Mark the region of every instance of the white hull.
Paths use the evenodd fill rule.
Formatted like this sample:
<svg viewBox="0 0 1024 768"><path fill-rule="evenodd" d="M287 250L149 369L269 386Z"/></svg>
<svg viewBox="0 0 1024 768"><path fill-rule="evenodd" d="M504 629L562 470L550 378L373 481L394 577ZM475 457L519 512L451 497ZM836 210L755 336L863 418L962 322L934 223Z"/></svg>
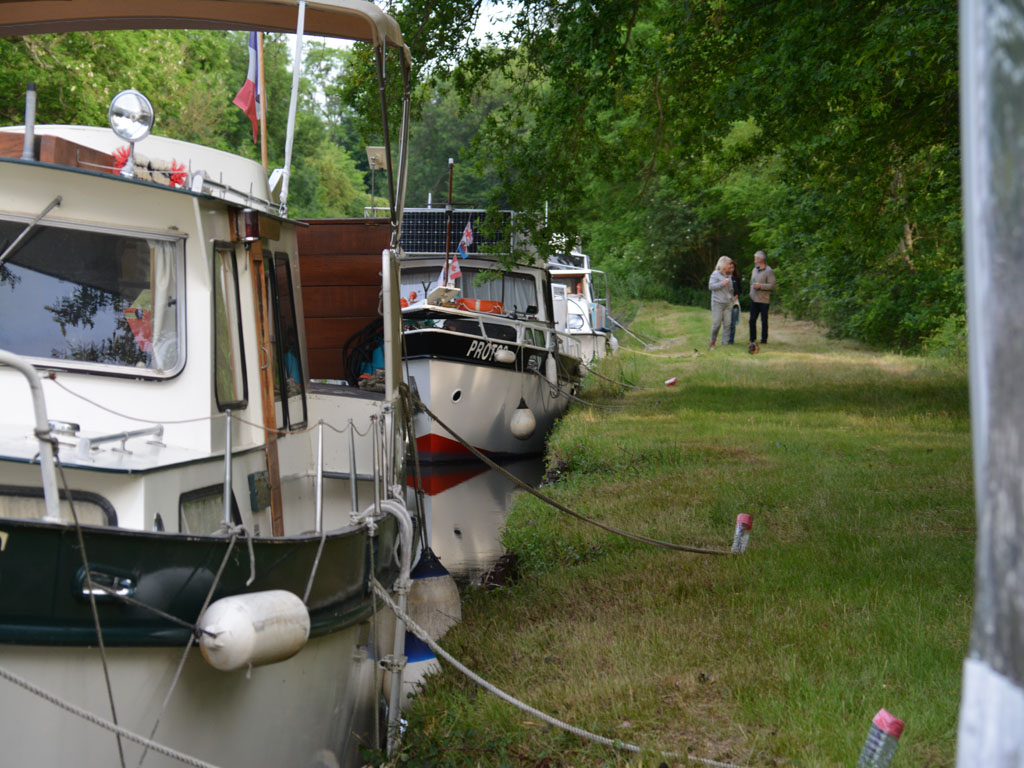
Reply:
<svg viewBox="0 0 1024 768"><path fill-rule="evenodd" d="M360 766L358 744L374 734L375 666L367 648L358 645L367 635L365 624L314 639L293 658L272 665L231 672L216 672L193 647L154 739L157 743L218 766L246 768L293 766ZM5 766L74 766L78 768L107 768L121 764L115 735L13 684L3 683L1 735ZM111 717L100 654L96 648L4 646L2 666L62 699L108 721ZM140 735L149 737L182 655L182 648L106 648L119 725ZM178 768L182 762L150 750L143 764L149 768ZM122 737L126 765L138 765L144 747Z"/></svg>
<svg viewBox="0 0 1024 768"><path fill-rule="evenodd" d="M408 370L421 399L431 411L476 449L491 456L522 456L543 453L547 432L569 404L568 391L564 382L560 391L547 379L535 373L464 362L435 359L414 359L408 361ZM425 413L417 413L414 419L414 428L421 460L438 461L471 458L471 452ZM515 437L509 426L519 403L523 399L535 417L536 425L532 435L524 440Z"/></svg>
<svg viewBox="0 0 1024 768"><path fill-rule="evenodd" d="M594 361L602 359L609 354L608 343L609 334L594 332L570 332L566 335L574 341L579 344L581 359L584 364L591 365Z"/></svg>
<svg viewBox="0 0 1024 768"><path fill-rule="evenodd" d="M500 472L477 463L472 465L460 464L426 471L424 479L424 506L431 548L446 569L458 580L478 582L483 574L492 568L505 551L501 543L501 531L506 520L513 495L520 490L520 486ZM539 457L502 464L503 469L532 486L538 485L543 473L543 462Z"/></svg>

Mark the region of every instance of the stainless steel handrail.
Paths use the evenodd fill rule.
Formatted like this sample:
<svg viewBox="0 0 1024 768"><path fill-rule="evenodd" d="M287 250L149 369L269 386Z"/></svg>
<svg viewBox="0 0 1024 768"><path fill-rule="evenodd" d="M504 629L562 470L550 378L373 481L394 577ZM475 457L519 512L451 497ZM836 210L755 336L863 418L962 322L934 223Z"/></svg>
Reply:
<svg viewBox="0 0 1024 768"><path fill-rule="evenodd" d="M164 425L155 425L136 430L126 431L95 437L80 437L76 451L76 457L80 459L88 459L93 448L99 445L117 441L121 442L121 451L126 452L125 444L127 440L150 435L155 435L158 439L163 437Z"/></svg>
<svg viewBox="0 0 1024 768"><path fill-rule="evenodd" d="M38 373L35 368L18 356L5 350L0 350L0 365L6 365L17 370L25 376L31 390L35 420L35 434L39 442L40 460L45 509L44 521L60 521L59 500L54 462L54 446L47 417L44 394Z"/></svg>

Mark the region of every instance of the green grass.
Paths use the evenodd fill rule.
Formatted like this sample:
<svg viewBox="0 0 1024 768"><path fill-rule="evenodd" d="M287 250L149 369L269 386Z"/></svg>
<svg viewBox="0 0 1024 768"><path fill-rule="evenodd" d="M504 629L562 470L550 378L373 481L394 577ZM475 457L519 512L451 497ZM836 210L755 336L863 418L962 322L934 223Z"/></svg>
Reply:
<svg viewBox="0 0 1024 768"><path fill-rule="evenodd" d="M883 354L827 338L811 325L773 316L771 342L757 355L747 354L745 343L706 352L709 312L663 304L641 305L630 328L661 341L644 355L625 348L598 369L609 378L650 387L631 391L591 377L580 396L625 410L592 409L574 404L549 438L548 461L565 465L562 478L543 490L577 511L622 528L673 542L728 549L739 511L755 515L750 547L744 556L712 557L664 550L627 541L574 520L522 493L518 496L504 533L505 545L520 557L521 578L510 589L466 593L462 623L444 638L444 646L487 679L538 708L585 729L644 746L752 766L854 765L872 716L883 706L907 722L894 766L944 766L953 764L962 661L967 651L973 589L974 523L966 376L962 367L939 360ZM446 669L414 700L401 765L493 766L658 766L662 758L614 751L548 728ZM639 346L622 334L623 347ZM692 765L677 757L667 765Z"/></svg>

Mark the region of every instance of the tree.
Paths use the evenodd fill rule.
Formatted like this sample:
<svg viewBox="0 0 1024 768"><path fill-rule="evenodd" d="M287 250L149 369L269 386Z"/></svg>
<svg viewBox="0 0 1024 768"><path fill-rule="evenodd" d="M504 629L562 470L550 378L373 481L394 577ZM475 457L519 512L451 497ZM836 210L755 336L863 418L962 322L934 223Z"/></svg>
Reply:
<svg viewBox="0 0 1024 768"><path fill-rule="evenodd" d="M156 115L154 133L210 146L259 160L259 146L253 143L250 121L231 103L247 69L247 33L233 32L169 30L126 31L53 34L0 40L0 85L4 86L0 102L0 115L7 123L21 123L25 106L19 96L28 82L36 82L38 95L37 120L42 123L106 124L109 101L119 91L131 86L150 96ZM363 179L350 171L353 162L336 138L344 135L344 124L354 119L346 110L332 120L316 100L311 79L302 79L302 109L298 117L289 213L296 216L328 216L359 215L366 197ZM283 35L264 35L268 144L271 167L282 166L291 82L287 41ZM316 43L312 47L314 77L321 74Z"/></svg>
<svg viewBox="0 0 1024 768"><path fill-rule="evenodd" d="M542 249L553 232L583 233L623 263L621 271L681 286L723 249L763 247L780 269L781 297L792 312L828 323L835 333L902 348L913 347L963 307L959 202L960 195L955 5L927 0L879 0L811 6L791 0L767 4L750 0L591 0L527 0L519 5L509 50L474 50L463 56L453 81L469 94L494 70L505 75L512 98L486 120L476 139L476 151L493 159L502 197L521 210L537 210L546 202L551 213L537 239ZM745 137L735 135L739 124L752 128Z"/></svg>

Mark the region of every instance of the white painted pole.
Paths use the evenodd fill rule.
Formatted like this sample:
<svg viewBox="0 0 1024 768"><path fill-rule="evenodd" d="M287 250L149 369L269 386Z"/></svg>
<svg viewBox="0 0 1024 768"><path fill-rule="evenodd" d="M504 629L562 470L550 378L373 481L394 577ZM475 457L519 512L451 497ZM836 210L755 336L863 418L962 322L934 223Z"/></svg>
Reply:
<svg viewBox="0 0 1024 768"><path fill-rule="evenodd" d="M957 750L957 768L1007 768L1024 766L1024 638L1024 483L1021 479L1024 451L1024 321L1015 288L1024 281L1024 74L1024 9L1010 0L960 0L960 57L961 131L972 432L978 534L976 547L975 606L969 654L964 666Z"/></svg>
<svg viewBox="0 0 1024 768"><path fill-rule="evenodd" d="M302 52L305 11L306 5L305 0L299 0L298 7L298 14L293 61L293 73L286 136L284 174L280 199L281 206L286 212L287 206L287 199L290 180L291 161L294 139L298 92L302 68Z"/></svg>

